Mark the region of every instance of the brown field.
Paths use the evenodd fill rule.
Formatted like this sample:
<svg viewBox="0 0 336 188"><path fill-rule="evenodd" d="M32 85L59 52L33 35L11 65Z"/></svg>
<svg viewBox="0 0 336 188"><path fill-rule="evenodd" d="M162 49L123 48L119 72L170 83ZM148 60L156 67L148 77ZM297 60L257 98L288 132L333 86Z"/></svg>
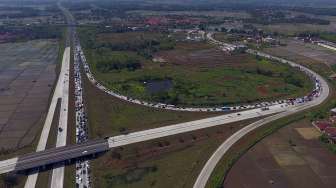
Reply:
<svg viewBox="0 0 336 188"><path fill-rule="evenodd" d="M290 54L294 53L314 60L326 63L327 65L331 65L336 64L336 59L335 52L331 50L315 45L308 43L304 43L304 42L292 39L288 39L290 40L286 40L282 41L284 42L288 45L287 46L274 48L270 49L270 51L286 51Z"/></svg>
<svg viewBox="0 0 336 188"><path fill-rule="evenodd" d="M181 43L177 43L175 50L163 51L155 54L155 57L160 57L169 62L175 65L190 65L193 67L203 67L210 68L219 66L223 66L223 64L227 65L231 67L241 67L251 65L253 64L248 62L256 62L256 59L251 56L247 54L228 55L219 50L213 48L213 46L209 44L200 42L190 42L188 43L185 42Z"/></svg>
<svg viewBox="0 0 336 188"><path fill-rule="evenodd" d="M164 35L158 32L127 32L125 33L112 33L114 34L107 33L99 34L97 37L97 42L104 43L104 42L115 43L131 43L141 39L149 39L158 38L164 36Z"/></svg>
<svg viewBox="0 0 336 188"><path fill-rule="evenodd" d="M154 187L157 188L172 188L191 187L204 164L219 145L227 138L235 132L250 122L245 121L229 125L224 125L216 127L168 137L151 141L131 145L116 149L107 153L100 158L92 162L92 170L93 184L95 187L142 188ZM141 172L142 168L154 167L156 169L151 172ZM125 181L126 176L129 179Z"/></svg>
<svg viewBox="0 0 336 188"><path fill-rule="evenodd" d="M285 127L258 143L237 161L227 175L224 183L224 187L229 188L257 188L261 187L265 188L270 187L289 188L306 187L304 188L329 187L334 187L336 180L336 156L325 148L316 137L307 137L307 132L310 136L312 132L312 126L308 120L302 120ZM301 129L301 134L297 131Z"/></svg>
<svg viewBox="0 0 336 188"><path fill-rule="evenodd" d="M144 16L154 16L173 15L193 16L201 16L220 17L226 17L245 18L250 18L251 16L247 12L241 11L152 11L140 10L138 11L129 11L126 13L133 14L138 14Z"/></svg>
<svg viewBox="0 0 336 188"><path fill-rule="evenodd" d="M24 43L13 43L1 44L0 49L1 62L0 69L0 147L4 153L21 148L31 144L37 135L44 121L44 117L48 106L49 98L56 76L55 70L58 51L58 44L54 41L40 40L42 41L32 41Z"/></svg>

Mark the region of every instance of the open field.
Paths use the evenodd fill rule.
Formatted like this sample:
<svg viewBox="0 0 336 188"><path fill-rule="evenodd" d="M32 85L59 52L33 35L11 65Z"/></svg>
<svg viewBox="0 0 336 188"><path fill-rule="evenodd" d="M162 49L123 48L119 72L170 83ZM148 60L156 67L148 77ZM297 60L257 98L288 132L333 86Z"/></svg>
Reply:
<svg viewBox="0 0 336 188"><path fill-rule="evenodd" d="M116 149L105 154L92 162L93 185L97 187L140 188L146 188L150 187L165 188L172 187L176 188L185 187L192 187L197 175L208 158L217 147L229 136L234 132L246 125L248 122L235 123L235 124L219 126L205 130L195 131L190 133L182 134L147 142L134 144L129 146Z"/></svg>
<svg viewBox="0 0 336 188"><path fill-rule="evenodd" d="M225 181L224 186L229 188L250 187L296 187L334 187L336 180L336 156L325 148L316 137L311 137L299 130L309 130L310 133L316 131L311 125L310 122L305 119L287 126L261 141L251 149L236 163L228 174ZM314 132L318 135L319 133Z"/></svg>
<svg viewBox="0 0 336 188"><path fill-rule="evenodd" d="M57 42L49 40L39 40L37 41L31 41L23 43L11 43L1 44L0 77L1 78L0 85L0 113L0 148L2 148L2 155L30 145L34 141L44 121L44 117L48 104L49 98L56 75L55 70L58 52L58 47Z"/></svg>
<svg viewBox="0 0 336 188"><path fill-rule="evenodd" d="M266 136L272 134L280 128L286 126L290 128L289 126L301 121L308 123L309 127L303 127L293 128L301 137L306 139L310 141L315 140L318 133L311 129L312 127L309 122L316 119L321 118L325 118L329 114L329 110L335 107L335 93L333 92L328 101L317 108L312 109L308 112L303 112L269 124L252 133L248 135L243 139L237 143L234 147L230 149L229 153L222 158L220 163L216 167L215 171L211 176L210 182L208 182L208 186L216 186L221 185L223 177L226 177L227 173L229 173L232 166L238 160L252 147L256 144L262 139ZM274 50L272 54L278 56L283 57L304 65L317 72L321 75L327 79L329 75L333 73L331 68L324 63L293 53L288 54L286 51ZM286 155L278 157L278 161L285 163L291 157L286 157ZM333 91L335 86L335 81L329 79L329 83ZM287 140L288 144L293 146L297 143ZM237 181L242 181L236 179L235 186L239 187L238 184L243 185ZM259 173L257 173L253 170L253 174L248 174L252 176ZM325 146L324 148L324 152L328 152ZM275 182L272 186L279 186ZM271 186L271 181L270 182L266 187ZM296 161L300 160L295 156ZM262 163L262 159L257 162ZM319 143L320 147L323 144ZM278 187L282 187L282 183L281 185ZM271 174L271 171L268 172Z"/></svg>
<svg viewBox="0 0 336 188"><path fill-rule="evenodd" d="M223 32L218 32L214 34L214 38L219 41L229 43L235 42L236 41L240 41L244 39L243 37L239 37L232 35L227 34Z"/></svg>
<svg viewBox="0 0 336 188"><path fill-rule="evenodd" d="M99 90L87 80L87 78L83 75L84 87L84 100L86 101L89 123L88 121L90 138L94 138L108 136L117 135L121 133L131 132L173 124L183 122L194 120L217 115L219 113L179 112L155 109L132 104L114 98Z"/></svg>
<svg viewBox="0 0 336 188"><path fill-rule="evenodd" d="M283 24L263 25L255 25L259 28L265 31L270 32L277 32L286 35L293 35L297 33L300 33L305 31L310 32L334 32L336 27L336 22L334 21L333 21L330 23L331 24L326 26L324 25L303 24Z"/></svg>
<svg viewBox="0 0 336 188"><path fill-rule="evenodd" d="M204 42L177 42L173 44L160 36L147 39L148 35L138 34L138 37L136 32L130 32L128 33L106 34L98 36L98 41L105 41L101 44L96 44L98 50L86 49L86 56L93 72L96 78L109 88L125 95L144 100L167 103L183 106L207 106L230 105L240 103L250 103L265 100L272 100L282 98L287 98L305 95L311 88L310 82L304 74L293 69L285 65L277 64L245 54L239 54L229 55ZM145 42L149 40L157 41L160 37L159 42L153 42L147 51L145 45L141 51L134 51L132 45L139 46L139 41L144 40ZM167 46L169 43L169 48L160 49L163 46ZM125 43L120 43L123 38L126 38Z"/></svg>
<svg viewBox="0 0 336 188"><path fill-rule="evenodd" d="M244 18L250 18L250 16L247 12L243 11L152 11L141 10L137 11L129 11L126 13L131 14L146 16L163 16L167 15L194 16L200 16L219 17L225 17Z"/></svg>
<svg viewBox="0 0 336 188"><path fill-rule="evenodd" d="M335 54L336 53L331 50L315 45L309 43L305 43L302 41L292 39L289 39L282 41L287 44L287 46L279 47L268 49L270 52L277 52L275 51L285 52L289 54L295 54L299 55L304 56L311 59L325 63L328 65L332 65L336 64L336 58Z"/></svg>

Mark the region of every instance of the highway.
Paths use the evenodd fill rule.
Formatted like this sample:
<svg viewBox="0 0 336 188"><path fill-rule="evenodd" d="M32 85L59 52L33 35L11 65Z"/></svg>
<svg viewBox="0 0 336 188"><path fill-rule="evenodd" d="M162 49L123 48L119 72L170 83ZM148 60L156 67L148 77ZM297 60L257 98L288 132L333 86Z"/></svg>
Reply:
<svg viewBox="0 0 336 188"><path fill-rule="evenodd" d="M194 187L204 187L214 168L220 159L232 145L249 132L265 124L275 120L312 107L321 103L329 96L329 88L327 82L321 77L314 72L304 67L288 61L284 62L289 64L311 74L320 83L321 91L313 100L308 102L291 104L287 102L281 103L274 103L266 110L261 107L250 109L240 112L235 112L228 114L210 118L162 127L111 137L105 140L90 141L76 145L66 146L67 121L68 115L68 104L70 53L70 47L67 47L64 53L62 66L60 76L54 94L55 99L61 98L61 108L59 126L60 128L58 132L57 139L56 148L45 150L48 135L50 130L50 126L57 102L52 100L36 153L27 154L23 156L10 159L4 161L0 161L0 174L15 171L20 171L57 163L106 151L110 149L131 144L188 132L231 123L259 117L267 117L242 129L233 135L216 151L202 171L196 182ZM51 187L63 187L64 175L64 165L63 166L53 169ZM35 187L37 174L29 175L25 187ZM258 53L258 55L270 56L252 50L251 53ZM196 109L201 111L210 109ZM181 108L176 108L179 110L186 110ZM150 106L155 108L157 106ZM217 111L218 109L214 110L210 111Z"/></svg>
<svg viewBox="0 0 336 188"><path fill-rule="evenodd" d="M267 110L260 108L252 109L240 112L236 112L219 116L190 122L177 124L133 133L112 137L107 140L108 148L112 148L153 139L154 139L201 129L235 122L279 113L286 112L296 112L301 109L305 109L316 105L323 101L329 93L329 88L325 80L314 72L302 66L283 60L283 63L289 63L293 66L303 69L306 73L311 75L315 80L318 92L313 95L312 101L284 104L278 104L271 106L269 106ZM95 152L95 148L87 145L79 145L79 149L73 150L73 147L59 151L57 150L60 154L64 154L61 159L68 159L93 153ZM5 173L11 171L15 171L25 169L26 164L26 157L15 159L13 159L0 163L0 173ZM50 154L46 151L44 154L43 152L39 155L44 156L49 160L43 162L43 164L49 164L59 162L60 157L53 158L59 154L57 153ZM34 155L29 154L28 157L35 166L32 165L27 167L35 167L42 163L38 160L41 158L35 158ZM253 53L258 53L258 55L269 56L269 55L256 52L250 52ZM85 152L83 153L71 153L74 152L80 152ZM268 57L272 59L277 57Z"/></svg>
<svg viewBox="0 0 336 188"><path fill-rule="evenodd" d="M62 97L62 91L64 87L64 80L66 76L66 68L65 66L67 61L69 61L70 48L68 47L67 47L64 52L63 56L61 69L56 86L54 90L53 96L50 104L46 118L36 150L37 152L45 150L47 143L48 138L51 127L52 121L54 117L55 112L58 100L63 98ZM38 175L38 173L36 173L28 176L28 177L25 184L25 188L28 188L35 187Z"/></svg>
<svg viewBox="0 0 336 188"><path fill-rule="evenodd" d="M285 106L280 104L278 105L270 106L269 110L263 111L261 108L243 111L238 113L232 113L215 117L198 120L184 123L181 123L173 125L142 131L112 137L108 138L109 148L113 148L130 144L149 140L183 133L197 130L230 123L256 118L286 111L291 106Z"/></svg>
<svg viewBox="0 0 336 188"><path fill-rule="evenodd" d="M64 75L61 77L63 85L61 93L61 101L60 114L58 128L56 144L56 147L66 146L67 133L68 115L69 93L69 88L70 60L70 47L65 48L65 59L63 63L62 61L62 69L61 71ZM60 166L62 167L54 168L52 174L51 187L56 188L61 188L63 187L64 175L64 166Z"/></svg>
<svg viewBox="0 0 336 188"><path fill-rule="evenodd" d="M309 69L305 67L284 59L272 56L268 54L252 50L247 50L248 53L255 54L278 61L284 63L291 65L292 67L296 67L315 77L320 83L321 87L321 91L319 95L313 100L307 103L304 103L301 105L296 106L285 111L262 119L247 126L238 131L227 139L224 143L219 146L219 147L213 154L207 162L198 176L193 188L205 188L208 181L217 164L218 164L220 160L233 145L246 135L256 129L264 125L276 120L296 113L313 107L319 105L327 99L329 95L330 91L328 84L321 76ZM210 34L211 40L215 40L211 36Z"/></svg>
<svg viewBox="0 0 336 188"><path fill-rule="evenodd" d="M238 131L227 139L214 153L207 162L200 173L193 187L196 188L203 188L206 186L207 182L219 161L231 147L243 137L254 130L266 124L276 120L296 113L307 109L311 108L320 104L328 98L329 94L329 88L326 81L323 79L323 91L320 97L315 100L293 108L284 112L262 119L247 126Z"/></svg>
<svg viewBox="0 0 336 188"><path fill-rule="evenodd" d="M205 119L184 123L177 124L158 128L111 137L106 140L102 140L95 142L91 142L56 148L51 149L35 153L25 155L16 159L11 159L4 162L0 162L0 174L12 171L18 171L23 170L67 160L109 150L110 149L130 144L173 135L192 131L196 130L230 123L274 114L289 111L293 111L291 109L302 108L305 104L290 105L286 106L279 104L280 105L271 106L269 110L255 109L245 111L237 113L233 113ZM328 91L327 87L324 91Z"/></svg>
<svg viewBox="0 0 336 188"><path fill-rule="evenodd" d="M237 112L210 118L184 123L177 124L158 128L111 137L106 140L92 141L82 144L60 147L25 155L23 157L15 158L4 161L0 161L0 173L4 173L12 171L18 171L37 167L55 163L106 151L113 148L144 141L192 131L230 123L250 119L252 118L270 116L263 119L243 129L232 136L224 145L222 150L224 151L243 136L257 127L274 120L315 106L323 102L329 94L329 88L327 82L321 77L312 71L309 72L314 75L320 84L320 91L312 100L304 103L296 103L293 105L279 104L271 106L266 110L260 108ZM198 185L204 184L212 171L211 166L215 166L216 162L214 159L220 159L218 154L210 160L209 168L202 173L200 182L194 186L199 187L203 187ZM224 152L216 152L221 154Z"/></svg>
<svg viewBox="0 0 336 188"><path fill-rule="evenodd" d="M78 53L76 53L74 48L74 72L75 94L75 105L76 127L76 143L83 143L87 141L88 141L88 135L87 116L85 110L85 106L83 94L83 90L84 90L82 81L81 70L81 60ZM88 160L84 160L86 161L78 161L76 164L76 187L79 188L90 188L90 173L89 175L90 168L90 164ZM75 32L74 30L74 34L75 36Z"/></svg>

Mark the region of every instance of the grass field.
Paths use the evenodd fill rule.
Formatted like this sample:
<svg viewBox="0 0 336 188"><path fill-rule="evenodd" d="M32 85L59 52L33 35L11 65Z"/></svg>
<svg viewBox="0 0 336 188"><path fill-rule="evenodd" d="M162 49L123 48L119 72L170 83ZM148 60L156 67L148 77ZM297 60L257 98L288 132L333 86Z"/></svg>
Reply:
<svg viewBox="0 0 336 188"><path fill-rule="evenodd" d="M89 133L91 138L101 137L115 135L126 132L135 131L167 125L204 118L207 117L218 115L217 113L202 113L180 112L161 110L149 108L124 102L114 98L106 94L99 90L88 81L86 77L84 77L84 95L88 112L89 124Z"/></svg>
<svg viewBox="0 0 336 188"><path fill-rule="evenodd" d="M147 34L133 32L129 33L98 34L97 41L104 41L103 45L98 42L95 49L86 48L86 56L97 79L109 88L125 95L149 101L169 103L182 106L205 106L228 105L240 103L249 103L264 100L270 100L278 98L285 98L298 96L306 94L311 88L310 82L304 74L292 69L285 65L277 64L245 54L232 55L228 55L203 42L175 42L168 42L170 48L163 48L159 47L167 43L160 43L155 47L151 46L151 58L141 52L132 50L129 46L142 44L141 40L167 41L167 39L157 39L163 36L159 34L153 35L152 39L147 38L153 34ZM153 92L148 88L151 84L156 85ZM152 58L161 59L161 61L152 61ZM124 39L126 40L124 44L119 43ZM166 86L159 86L162 82Z"/></svg>
<svg viewBox="0 0 336 188"><path fill-rule="evenodd" d="M297 129L312 129L317 135L321 134L312 126L308 118L290 124L264 139L253 147L237 161L229 172L223 186L229 188L241 187L243 184L247 184L252 187L269 187L269 181L272 180L281 187L305 187L309 188L320 187L333 187L335 182L336 172L328 169L335 168L335 164L336 155L326 149L316 136L307 138L297 132ZM244 182L240 181L244 178Z"/></svg>
<svg viewBox="0 0 336 188"><path fill-rule="evenodd" d="M321 35L320 33L320 38L328 41L333 42L335 43L336 41L336 34L334 33L322 33Z"/></svg>
<svg viewBox="0 0 336 188"><path fill-rule="evenodd" d="M325 118L329 115L330 109L336 106L335 94L334 92L336 81L328 79L333 72L330 67L323 63L294 53L289 55L286 51L280 50L269 49L266 51L276 56L280 56L304 65L317 72L328 80L332 90L332 93L326 102L321 105L310 110L293 115L276 121L262 127L248 135L232 147L228 153L228 154L223 157L212 174L206 187L221 187L224 179L232 167L245 153L256 144L265 137L275 132L279 129L291 129L288 127L282 128L285 126L294 126L303 122L305 123L305 127L309 127L311 121ZM229 187L233 185L238 186L240 180L236 179L233 181L225 181L224 186ZM295 180L290 183L293 183L293 187L302 187L300 185L307 180L299 182ZM315 176L314 179L310 179L311 183L310 186L316 185ZM300 176L305 176L305 173L310 174L307 170L301 172ZM329 155L325 148L325 150L319 152L325 156L325 152ZM251 181L251 184L261 183L259 179L258 181ZM289 137L296 137L292 135L285 134ZM316 143L319 148L322 144ZM288 143L293 145L293 140ZM232 175L229 178L237 178ZM313 150L317 150L314 146ZM300 149L296 151L300 153ZM287 188L287 185L282 186ZM259 187L261 184L255 186ZM294 172L293 168L290 169ZM269 136L273 138L273 135ZM266 158L262 159L266 161ZM299 168L295 169L299 171ZM278 176L279 172L277 172Z"/></svg>
<svg viewBox="0 0 336 188"><path fill-rule="evenodd" d="M139 143L116 149L107 153L100 158L92 162L93 186L98 187L138 188L140 187L147 188L151 187L164 188L174 187L178 188L185 187L192 187L198 173L213 151L230 135L249 122L239 123L220 126L204 130L172 136L143 143Z"/></svg>

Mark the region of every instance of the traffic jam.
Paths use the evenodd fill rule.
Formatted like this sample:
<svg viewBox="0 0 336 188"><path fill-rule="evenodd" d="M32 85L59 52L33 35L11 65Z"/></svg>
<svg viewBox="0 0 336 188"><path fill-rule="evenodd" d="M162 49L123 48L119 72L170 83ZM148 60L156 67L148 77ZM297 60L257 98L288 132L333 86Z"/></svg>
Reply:
<svg viewBox="0 0 336 188"><path fill-rule="evenodd" d="M314 83L314 87L312 91L307 95L302 97L288 99L287 102L290 105L300 104L308 102L313 100L321 95L322 90L321 81L317 78L315 73L303 66L287 60L269 55L264 53L259 52L252 50L247 50L247 52L253 54L269 59L285 64L287 64L294 68L296 68L300 71L305 73Z"/></svg>
<svg viewBox="0 0 336 188"><path fill-rule="evenodd" d="M74 60L74 71L75 93L75 104L76 126L76 143L82 143L87 141L88 139L88 135L87 118L85 114L84 104L83 99L83 92L81 76L80 71L80 63L81 59L78 52L77 48L75 49ZM76 187L85 188L91 187L90 186L91 182L90 181L90 176L89 174L90 170L90 166L89 161L85 160L87 161L81 161L76 163Z"/></svg>
<svg viewBox="0 0 336 188"><path fill-rule="evenodd" d="M131 103L137 104L149 107L159 108L178 111L188 111L211 112L225 112L238 111L242 110L260 108L264 111L269 109L269 106L277 105L281 105L281 107L286 107L292 105L304 103L312 100L320 95L322 87L321 86L321 82L316 78L315 74L308 69L302 66L286 60L251 50L247 50L247 52L259 55L269 59L275 60L281 63L285 63L293 67L293 68L297 68L301 71L306 73L315 83L315 87L311 93L303 97L272 101L268 102L262 102L254 104L247 104L235 106L228 107L224 106L225 107L201 108L180 107L173 105L169 104L157 103L152 103L143 101L119 94L107 88L95 80L95 79L90 69L80 45L77 45L77 51L81 58L81 62L83 63L84 71L91 83L95 85L96 87L110 95L123 100L127 101Z"/></svg>

